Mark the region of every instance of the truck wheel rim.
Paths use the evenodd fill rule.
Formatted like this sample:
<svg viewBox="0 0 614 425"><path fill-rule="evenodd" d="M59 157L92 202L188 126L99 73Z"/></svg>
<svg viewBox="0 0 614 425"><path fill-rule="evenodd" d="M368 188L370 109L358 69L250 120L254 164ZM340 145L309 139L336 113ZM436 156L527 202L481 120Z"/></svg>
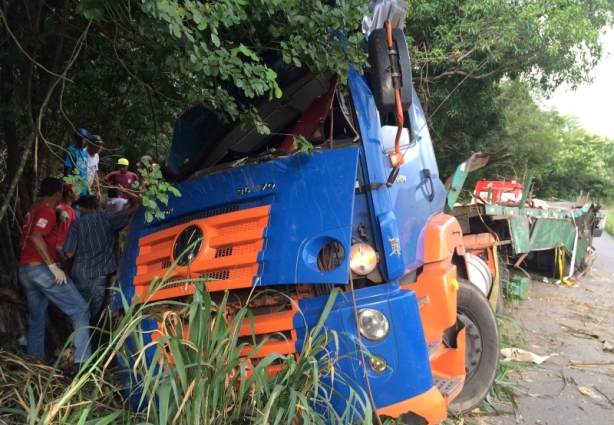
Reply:
<svg viewBox="0 0 614 425"><path fill-rule="evenodd" d="M466 380L469 381L479 367L483 350L482 338L479 328L471 318L463 312L458 312L458 316L460 320L464 325L466 330L466 351L465 360Z"/></svg>

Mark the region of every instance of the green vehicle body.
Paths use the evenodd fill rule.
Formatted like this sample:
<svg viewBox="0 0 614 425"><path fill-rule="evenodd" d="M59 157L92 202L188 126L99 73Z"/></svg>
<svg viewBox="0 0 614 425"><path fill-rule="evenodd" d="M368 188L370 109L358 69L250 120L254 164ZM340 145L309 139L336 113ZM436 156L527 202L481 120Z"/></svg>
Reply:
<svg viewBox="0 0 614 425"><path fill-rule="evenodd" d="M575 202L550 202L539 207L535 206L532 201L528 199L529 191L524 191L521 201L513 205L485 203L481 198L471 203L459 203L458 200L464 183L469 173L485 165L488 160L488 156L477 153L457 167L456 171L446 184L448 194L445 211L458 219L465 235L487 232L496 235L497 244L501 255L508 263L541 272L545 275L551 277L560 272L560 256L556 251L564 248L565 258L563 273L567 276L586 270L591 264L594 257L593 238L601 235L606 214L600 210L600 206L589 201L584 196ZM531 187L530 175L523 187Z"/></svg>

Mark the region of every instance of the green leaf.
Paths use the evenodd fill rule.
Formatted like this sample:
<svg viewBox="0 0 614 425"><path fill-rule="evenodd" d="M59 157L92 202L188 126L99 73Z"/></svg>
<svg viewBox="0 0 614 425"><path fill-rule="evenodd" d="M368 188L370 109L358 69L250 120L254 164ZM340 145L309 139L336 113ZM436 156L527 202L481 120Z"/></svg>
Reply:
<svg viewBox="0 0 614 425"><path fill-rule="evenodd" d="M105 10L105 6L103 0L81 0L76 7L76 12L82 15L87 19L91 19L95 21L99 22L103 19Z"/></svg>
<svg viewBox="0 0 614 425"><path fill-rule="evenodd" d="M194 9L193 14L193 21L197 24L199 24L202 18L202 16L199 10L198 9Z"/></svg>
<svg viewBox="0 0 614 425"><path fill-rule="evenodd" d="M85 425L107 425L116 423L116 420L122 413L121 409L117 411L109 414L105 416L98 417L85 422Z"/></svg>
<svg viewBox="0 0 614 425"><path fill-rule="evenodd" d="M220 47L220 40L218 36L215 32L212 32L211 35L211 39L213 43L216 47Z"/></svg>
<svg viewBox="0 0 614 425"><path fill-rule="evenodd" d="M253 52L245 46L242 43L238 48L241 53L255 61L259 61L259 57Z"/></svg>

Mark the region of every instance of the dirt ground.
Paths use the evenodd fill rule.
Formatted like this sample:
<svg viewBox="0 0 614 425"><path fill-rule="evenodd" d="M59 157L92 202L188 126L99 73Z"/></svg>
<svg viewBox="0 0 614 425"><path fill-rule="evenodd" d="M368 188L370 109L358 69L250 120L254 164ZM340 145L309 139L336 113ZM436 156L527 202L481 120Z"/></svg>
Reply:
<svg viewBox="0 0 614 425"><path fill-rule="evenodd" d="M570 425L575 424L614 425L614 254L614 238L604 233L602 237L594 239L593 245L597 250L597 259L589 273L581 278L576 287L533 281L527 298L516 310L505 312L525 328L525 334L530 343L529 351L541 356L552 356L539 366L534 368L523 367L509 374L511 381L519 384L522 394L517 396L517 415L510 403L496 406L506 413L485 414L466 418L466 423L485 425L535 424L540 425Z"/></svg>

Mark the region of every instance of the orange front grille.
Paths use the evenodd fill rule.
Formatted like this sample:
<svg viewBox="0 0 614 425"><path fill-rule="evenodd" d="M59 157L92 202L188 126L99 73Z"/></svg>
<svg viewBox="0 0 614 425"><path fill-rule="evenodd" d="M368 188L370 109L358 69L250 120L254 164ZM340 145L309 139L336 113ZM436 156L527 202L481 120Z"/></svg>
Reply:
<svg viewBox="0 0 614 425"><path fill-rule="evenodd" d="M139 242L139 254L136 261L137 271L133 281L135 288L135 301L139 303L193 294L194 289L191 279L204 278L206 287L210 292L251 287L254 278L258 272L257 255L263 249L264 240L263 235L269 219L269 205L191 221L141 238ZM189 266L174 266L173 249L177 237L187 226L198 226L203 231L204 237L201 250ZM155 277L162 278L167 275L167 281L154 292L148 293L150 284Z"/></svg>
<svg viewBox="0 0 614 425"><path fill-rule="evenodd" d="M250 340L255 337L257 341L267 337L266 342L259 348L257 352L253 352L254 347L249 343L242 350L240 355L248 364L255 364L265 357L273 353L283 355L297 355L295 348L297 341L296 331L293 326L293 316L299 312L296 303L292 303L291 308L283 311L253 316L251 324L248 318L244 320L239 331L239 338L246 338ZM169 329L172 335L176 335L173 321L165 325L161 320L152 334L152 342L163 336L169 336ZM270 378L280 371L282 366L273 364L266 369ZM188 324L184 323L182 327L181 337L185 340L189 339ZM166 355L171 364L175 363L173 355L167 350L162 350L161 355ZM176 320L179 318L170 314L171 320ZM202 354L206 360L206 353Z"/></svg>

